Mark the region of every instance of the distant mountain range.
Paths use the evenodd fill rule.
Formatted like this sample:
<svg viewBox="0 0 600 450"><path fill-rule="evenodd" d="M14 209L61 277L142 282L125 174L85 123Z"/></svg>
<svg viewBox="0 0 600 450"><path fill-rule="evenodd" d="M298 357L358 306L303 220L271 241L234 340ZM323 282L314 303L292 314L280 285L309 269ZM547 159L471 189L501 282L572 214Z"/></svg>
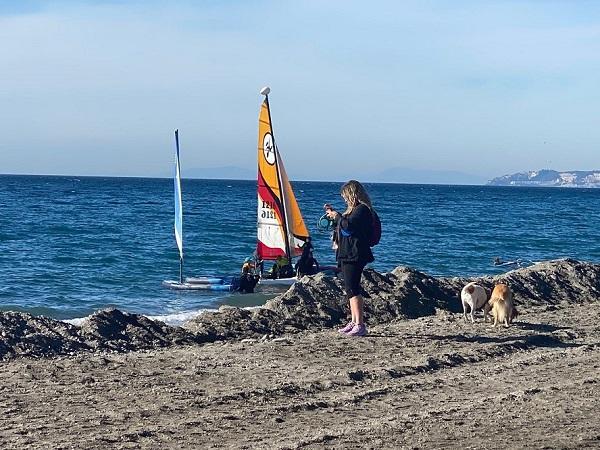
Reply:
<svg viewBox="0 0 600 450"><path fill-rule="evenodd" d="M252 170L242 168L234 166L222 166L224 167L204 168L199 168L183 169L181 174L183 178L212 179L250 180L256 179L257 173L256 169Z"/></svg>
<svg viewBox="0 0 600 450"><path fill-rule="evenodd" d="M403 183L416 184L437 184L460 185L480 185L486 183L486 178L480 176L457 171L425 169L415 169L400 167L392 167L378 173L367 175L367 179L377 182Z"/></svg>
<svg viewBox="0 0 600 450"><path fill-rule="evenodd" d="M344 181L351 178L356 178L363 181L372 182L395 183L426 184L459 184L480 185L486 183L486 178L457 171L452 171L421 169L414 169L399 167L393 167L380 172L364 172L360 174L348 175L340 174L331 179L331 174L321 171L317 168L308 172L304 169L300 173L291 171L287 172L296 180ZM182 169L182 178L217 179L228 179L249 180L256 179L257 174L256 170L251 170L233 166L221 166L223 167Z"/></svg>
<svg viewBox="0 0 600 450"><path fill-rule="evenodd" d="M488 185L501 186L528 186L551 187L569 187L592 188L600 188L600 170L588 171L563 171L559 172L554 170L542 169L543 170L516 173L495 178L488 182Z"/></svg>

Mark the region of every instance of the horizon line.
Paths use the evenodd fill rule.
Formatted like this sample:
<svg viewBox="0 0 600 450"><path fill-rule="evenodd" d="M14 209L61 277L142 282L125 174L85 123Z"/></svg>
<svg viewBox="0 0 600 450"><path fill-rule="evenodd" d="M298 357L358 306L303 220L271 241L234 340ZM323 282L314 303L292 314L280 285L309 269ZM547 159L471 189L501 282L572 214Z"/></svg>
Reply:
<svg viewBox="0 0 600 450"><path fill-rule="evenodd" d="M174 177L146 175L86 175L64 174L50 174L46 173L42 174L24 173L0 173L0 177L8 176L21 177L45 177L68 178L109 178L140 179L150 179L171 180ZM441 183L423 182L419 183L396 181L381 181L365 180L361 183L382 184L424 185L455 186L486 186L489 184L475 183L470 184L448 183ZM253 178L212 178L190 177L182 176L180 179L210 181L257 181ZM291 182L305 182L328 183L344 183L348 179L340 180L299 179L292 179Z"/></svg>

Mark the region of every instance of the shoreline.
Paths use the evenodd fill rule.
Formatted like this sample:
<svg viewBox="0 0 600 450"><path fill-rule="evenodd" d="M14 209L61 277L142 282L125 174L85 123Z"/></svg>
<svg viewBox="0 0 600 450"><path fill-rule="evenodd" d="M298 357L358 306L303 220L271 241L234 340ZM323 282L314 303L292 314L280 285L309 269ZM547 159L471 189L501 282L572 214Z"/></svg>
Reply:
<svg viewBox="0 0 600 450"><path fill-rule="evenodd" d="M303 331L330 329L345 321L348 311L340 280L323 274L303 278L284 293L270 300L263 306L250 309L224 305L215 311L207 311L186 322L181 326L171 326L141 315L126 313L116 309L107 309L96 312L78 326L62 321L15 312L0 312L0 361L24 356L41 357L107 351L122 352L219 341L295 334ZM438 310L453 312L463 311L458 295L466 282L477 281L490 291L495 282L505 282L511 286L519 309L562 302L573 303L600 298L600 265L564 259L544 262L498 275L472 278L436 278L404 266L383 274L370 269L365 271L362 282L365 293L367 322L371 325L382 324L401 319L412 319L436 314Z"/></svg>

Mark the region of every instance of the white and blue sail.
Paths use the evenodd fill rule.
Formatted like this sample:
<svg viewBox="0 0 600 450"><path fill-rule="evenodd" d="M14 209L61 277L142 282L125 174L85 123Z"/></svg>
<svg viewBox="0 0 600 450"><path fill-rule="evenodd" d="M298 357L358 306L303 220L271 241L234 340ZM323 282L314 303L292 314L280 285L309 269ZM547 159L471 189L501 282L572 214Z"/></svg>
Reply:
<svg viewBox="0 0 600 450"><path fill-rule="evenodd" d="M174 189L174 230L175 238L179 253L180 261L179 281L168 280L163 281L163 285L172 289L187 290L214 290L229 291L233 290L231 277L221 277L205 276L186 278L184 281L183 272L183 211L181 181L179 139L178 130L175 130L175 141L176 145L175 158Z"/></svg>
<svg viewBox="0 0 600 450"><path fill-rule="evenodd" d="M173 178L175 197L175 240L177 243L177 247L179 250L179 282L183 284L183 202L181 198L181 171L179 163L179 130L175 130L175 175Z"/></svg>
<svg viewBox="0 0 600 450"><path fill-rule="evenodd" d="M176 151L175 156L174 192L174 203L175 207L174 228L175 237L179 252L181 261L183 261L183 213L182 202L181 179L180 166L179 145L178 130L175 130Z"/></svg>

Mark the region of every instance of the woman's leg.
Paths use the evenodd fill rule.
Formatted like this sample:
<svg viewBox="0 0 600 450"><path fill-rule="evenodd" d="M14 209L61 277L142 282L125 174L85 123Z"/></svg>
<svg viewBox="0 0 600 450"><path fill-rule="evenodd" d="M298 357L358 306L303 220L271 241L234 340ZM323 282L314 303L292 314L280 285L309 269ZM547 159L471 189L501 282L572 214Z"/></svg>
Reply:
<svg viewBox="0 0 600 450"><path fill-rule="evenodd" d="M344 284L344 289L347 297L349 301L349 305L351 314L351 322L356 323L356 310L352 301L351 300L352 296L351 294L352 290L353 268L353 263L346 263L342 262L340 268L342 273Z"/></svg>
<svg viewBox="0 0 600 450"><path fill-rule="evenodd" d="M357 295L350 298L350 307L352 314L352 321L356 324L364 324L364 301L361 295Z"/></svg>
<svg viewBox="0 0 600 450"><path fill-rule="evenodd" d="M350 308L351 314L351 321L356 324L358 319L357 311L355 305L355 303L351 300L355 297L352 297L349 301Z"/></svg>
<svg viewBox="0 0 600 450"><path fill-rule="evenodd" d="M361 295L360 281L364 265L357 263L342 263L342 269L346 293L349 299L352 321L354 324L364 324L364 301Z"/></svg>

